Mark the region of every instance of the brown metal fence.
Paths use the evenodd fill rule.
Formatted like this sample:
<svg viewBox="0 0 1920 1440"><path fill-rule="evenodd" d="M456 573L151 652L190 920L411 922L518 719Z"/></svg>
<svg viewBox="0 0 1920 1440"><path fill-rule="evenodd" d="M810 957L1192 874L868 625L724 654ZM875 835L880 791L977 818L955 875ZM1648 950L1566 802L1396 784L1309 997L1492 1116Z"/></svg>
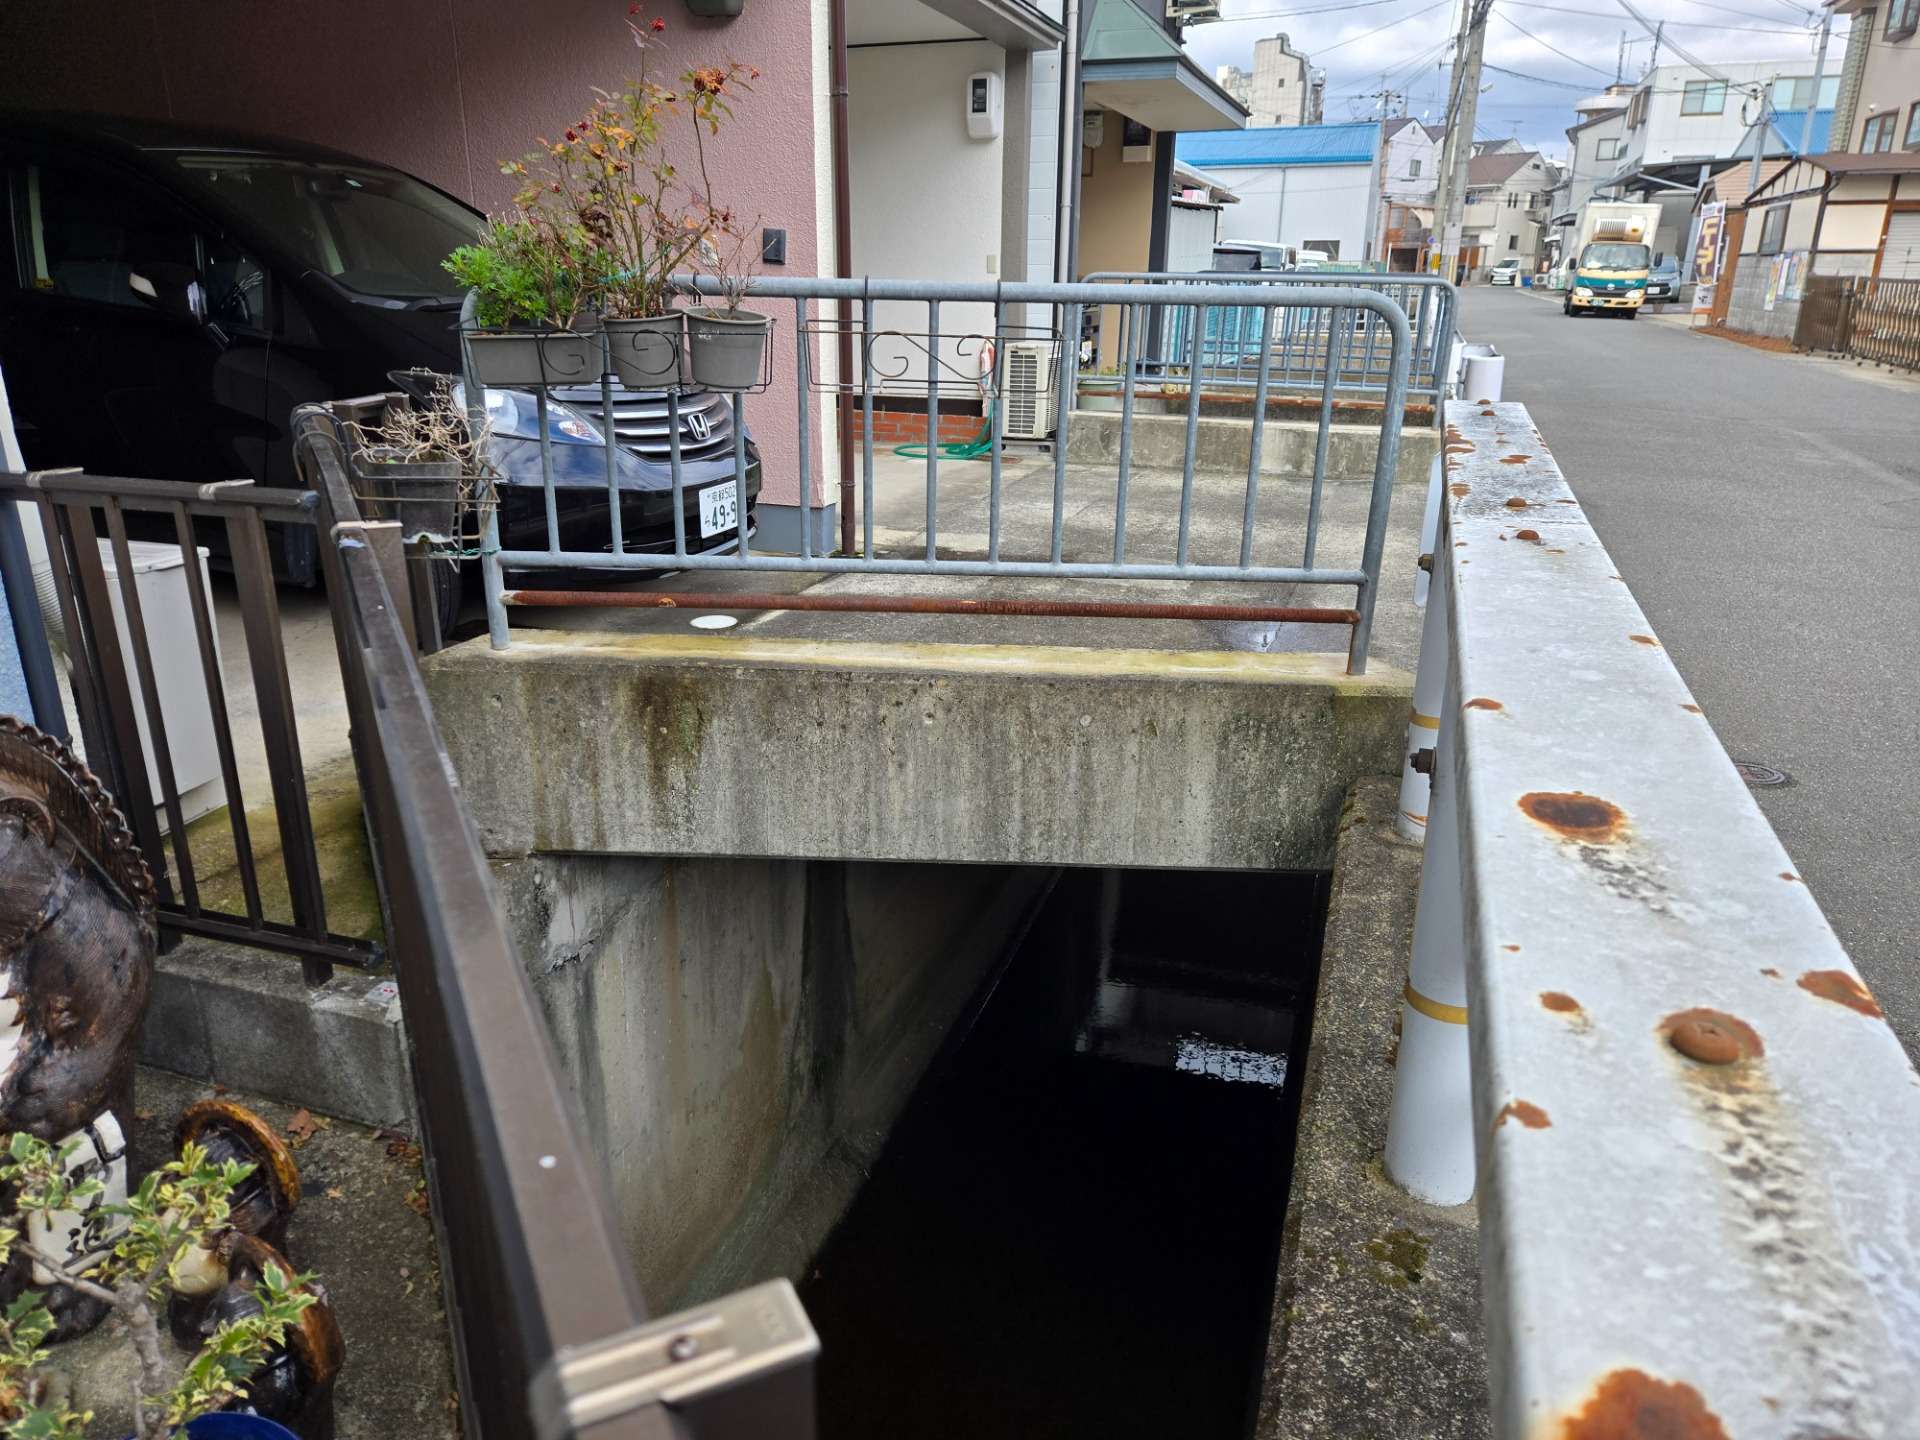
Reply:
<svg viewBox="0 0 1920 1440"><path fill-rule="evenodd" d="M0 474L0 503L15 499L39 506L69 655L71 689L86 761L120 802L156 881L162 931L245 943L298 956L309 984L325 983L336 965L363 966L379 962L379 944L330 932L265 524L314 525L315 496L298 491L256 488L247 480L198 485L60 471ZM239 595L244 639L270 779L288 919L270 917L263 896L263 871L243 796L210 595L197 562L183 566L199 669L204 682L243 914L206 902L174 766L153 652L128 536L129 513L157 516L190 559L196 555L196 521L222 525ZM143 750L142 721L152 756L152 777ZM122 645L115 613L116 598L126 634Z"/></svg>
<svg viewBox="0 0 1920 1440"><path fill-rule="evenodd" d="M1853 311L1854 277L1817 275L1807 278L1797 319L1793 343L1797 349L1838 353L1848 349Z"/></svg>
<svg viewBox="0 0 1920 1440"><path fill-rule="evenodd" d="M1858 283L1854 296L1848 351L1862 359L1904 368L1920 368L1920 279L1871 279Z"/></svg>

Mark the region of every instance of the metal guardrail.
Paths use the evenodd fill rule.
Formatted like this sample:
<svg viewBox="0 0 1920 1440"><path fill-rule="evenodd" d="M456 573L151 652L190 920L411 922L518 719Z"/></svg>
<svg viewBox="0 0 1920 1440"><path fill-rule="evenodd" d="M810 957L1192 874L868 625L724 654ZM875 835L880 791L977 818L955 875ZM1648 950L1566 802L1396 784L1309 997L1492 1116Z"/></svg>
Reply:
<svg viewBox="0 0 1920 1440"><path fill-rule="evenodd" d="M0 474L0 503L15 499L39 506L71 664L70 680L86 761L120 802L156 882L162 930L246 944L299 956L308 984L323 984L336 964L363 966L379 961L379 945L330 933L264 522L312 526L314 497L298 491L255 488L249 480L193 484L93 476L73 469ZM265 916L260 873L240 783L210 596L197 562L183 565L193 638L210 716L245 914L227 913L204 904L174 766L128 535L128 512L160 515L186 556L197 556L195 521L212 520L222 524L239 596L243 631L269 771L291 920ZM101 552L95 515L104 522L125 632L125 649L116 634L115 600ZM157 807L142 746L142 720L160 790Z"/></svg>
<svg viewBox="0 0 1920 1440"><path fill-rule="evenodd" d="M504 573L544 570L778 572L1003 578L1217 581L1356 587L1352 608L1232 606L1233 618L1350 624L1349 668L1364 671L1405 399L1412 332L1401 308L1377 290L1340 286L1265 286L1251 299L1245 286L1129 287L1119 285L955 284L904 281L755 278L750 296L792 303L797 387L793 420L802 516L800 554L772 554L754 548L747 504L738 505L735 536L725 553L689 545L678 391L670 391L672 549L646 552L625 547L616 533L604 550L563 549L556 513L553 458L542 450L548 546L543 550L501 548L497 507L481 546L492 643L508 647L508 604L648 605L665 603L753 609L765 596L509 592ZM1062 317L1044 342L1058 355L1058 334L1076 335L1084 308L1101 304L1191 315L1192 334L1205 334L1214 313L1256 314L1267 331L1295 311L1363 318L1373 375L1384 399L1366 534L1360 566L1335 568L1315 564L1332 407L1323 407L1299 563L1256 563L1263 427L1254 427L1238 529L1226 534L1196 534L1194 499L1200 392L1190 392L1176 516L1159 516L1175 533L1158 558L1141 558L1149 545L1130 533L1134 386L1126 385L1111 509L1091 548L1068 537L1068 428L1074 388L1066 372L1044 387L1055 420L1050 522L1044 534L1010 537L1004 518L1003 460L1010 342L1035 333L1021 316L1047 306ZM930 437L938 437L943 395L957 388L987 397L983 459L956 462L931 443L925 458L924 547L918 555L881 554L875 544L874 412L879 396L918 390ZM816 387L858 397L863 539L857 555L814 553L810 468L816 429L809 398ZM917 596L798 596L771 608L844 608L1002 613L1139 614L1142 607L1097 600L1073 604ZM968 529L986 536L983 553L943 548L941 475L956 463L985 466L988 484ZM826 380L816 349L852 327L860 375ZM733 482L744 496L748 471L745 392L732 393ZM1262 347L1249 364L1257 405L1263 406L1272 374L1273 348ZM721 294L718 283L702 278L678 282L690 294ZM1171 604L1147 608L1205 619L1201 611ZM1200 549L1238 557L1211 561L1196 558ZM617 512L619 491L609 474L609 502ZM925 322L902 322L902 312L918 310ZM469 360L468 394L478 394ZM924 373L912 378L903 356Z"/></svg>
<svg viewBox="0 0 1920 1440"><path fill-rule="evenodd" d="M486 863L436 726L407 630L409 568L397 546L400 524L360 522L332 416L313 406L295 416L301 471L315 487L323 566L331 598L366 808L391 916L389 944L406 1020L432 1205L455 1343L463 1433L486 1440L744 1440L775 1434L809 1440L813 1433L812 1364L818 1345L790 1284L779 1280L672 1316L649 1320L596 1155L583 1138L537 999L498 917Z"/></svg>
<svg viewBox="0 0 1920 1440"><path fill-rule="evenodd" d="M1419 1197L1447 1205L1478 1197L1496 1435L1651 1434L1764 1437L1912 1435L1920 1392L1920 1078L1634 600L1520 404L1449 406L1446 488L1417 694L1436 694L1426 848L1387 1153L1388 1172Z"/></svg>
<svg viewBox="0 0 1920 1440"><path fill-rule="evenodd" d="M1077 373L1075 405L1084 389L1129 374L1153 383L1184 389L1195 374L1206 389L1231 395L1255 388L1263 338L1267 345L1268 389L1310 391L1385 400L1389 362L1378 323L1369 314L1340 309L1289 311L1280 323L1264 331L1257 310L1214 310L1196 337L1185 311L1175 310L1169 323L1129 306L1100 308L1095 369L1112 368L1114 375ZM1412 332L1406 395L1430 400L1437 427L1448 383L1457 304L1456 286L1436 275L1305 272L1111 272L1091 272L1083 283L1155 287L1234 285L1337 287L1371 290L1393 301L1407 316Z"/></svg>

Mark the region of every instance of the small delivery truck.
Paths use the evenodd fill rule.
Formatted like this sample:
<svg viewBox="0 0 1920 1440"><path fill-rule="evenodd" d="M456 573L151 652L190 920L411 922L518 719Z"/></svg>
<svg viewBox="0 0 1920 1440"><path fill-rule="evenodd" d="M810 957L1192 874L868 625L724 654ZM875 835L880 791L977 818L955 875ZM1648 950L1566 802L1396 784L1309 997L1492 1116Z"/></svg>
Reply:
<svg viewBox="0 0 1920 1440"><path fill-rule="evenodd" d="M1661 214L1659 205L1648 203L1589 201L1582 214L1563 306L1567 316L1614 311L1635 318L1644 304L1652 261L1652 239Z"/></svg>

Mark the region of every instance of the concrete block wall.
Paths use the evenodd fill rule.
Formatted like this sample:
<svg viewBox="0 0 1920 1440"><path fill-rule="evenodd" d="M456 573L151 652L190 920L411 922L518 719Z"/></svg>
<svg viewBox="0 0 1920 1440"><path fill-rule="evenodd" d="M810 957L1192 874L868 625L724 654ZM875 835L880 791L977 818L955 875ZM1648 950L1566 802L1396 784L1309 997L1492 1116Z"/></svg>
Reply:
<svg viewBox="0 0 1920 1440"><path fill-rule="evenodd" d="M1727 314L1727 327L1747 333L1791 340L1797 325L1800 302L1778 297L1772 310L1765 308L1765 295L1772 264L1772 256L1745 255L1741 257Z"/></svg>

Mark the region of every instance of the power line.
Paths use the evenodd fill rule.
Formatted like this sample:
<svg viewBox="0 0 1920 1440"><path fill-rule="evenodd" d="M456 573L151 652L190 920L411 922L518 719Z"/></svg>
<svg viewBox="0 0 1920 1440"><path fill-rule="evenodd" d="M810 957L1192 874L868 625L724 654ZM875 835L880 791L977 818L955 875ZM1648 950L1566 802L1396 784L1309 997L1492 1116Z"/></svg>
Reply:
<svg viewBox="0 0 1920 1440"><path fill-rule="evenodd" d="M1332 51L1379 33L1384 30L1439 9L1449 7L1453 0L1436 0L1434 3L1387 23L1327 46L1318 48L1314 53L1316 58Z"/></svg>
<svg viewBox="0 0 1920 1440"><path fill-rule="evenodd" d="M1730 25L1707 22L1687 22L1664 20L1666 27L1692 28L1739 33L1758 33L1791 35L1804 39L1808 33L1805 29L1774 28ZM1544 3L1544 0L1504 0L1507 4L1560 13L1612 20L1618 17L1609 12Z"/></svg>
<svg viewBox="0 0 1920 1440"><path fill-rule="evenodd" d="M1609 73L1600 67L1594 66L1555 46L1529 31L1503 12L1495 12L1500 14L1503 21L1524 36L1565 59L1603 76L1607 77Z"/></svg>
<svg viewBox="0 0 1920 1440"><path fill-rule="evenodd" d="M1519 80L1563 88L1583 93L1590 93L1592 88L1588 83L1570 82L1532 75L1508 69L1488 63L1483 63L1483 70Z"/></svg>

